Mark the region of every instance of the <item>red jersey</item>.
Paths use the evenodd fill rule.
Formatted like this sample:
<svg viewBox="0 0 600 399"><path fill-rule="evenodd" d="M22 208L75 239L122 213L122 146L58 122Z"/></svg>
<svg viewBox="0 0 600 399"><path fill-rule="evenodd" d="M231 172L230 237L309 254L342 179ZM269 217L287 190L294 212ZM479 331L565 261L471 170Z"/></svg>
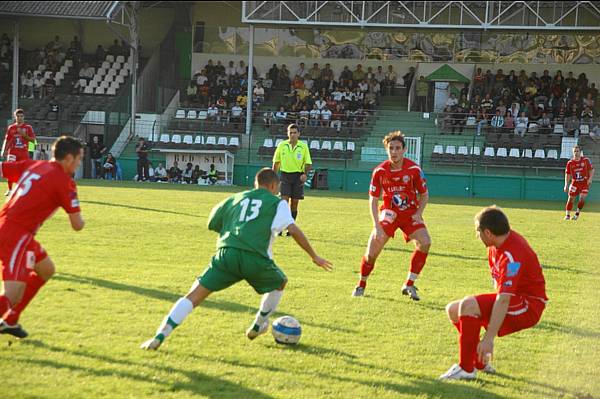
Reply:
<svg viewBox="0 0 600 399"><path fill-rule="evenodd" d="M417 194L423 194L427 192L426 180L420 167L414 161L404 157L401 170L391 170L391 161L387 160L382 163L374 169L369 192L372 197L379 198L383 190L383 204L380 209L389 209L397 211L398 213L406 211L415 211L418 207Z"/></svg>
<svg viewBox="0 0 600 399"><path fill-rule="evenodd" d="M25 160L16 162L0 163L0 175L18 184L13 189L8 200L0 210L0 227L8 225L23 229L35 234L43 223L47 219L61 206L69 214L80 212L75 181L63 169L59 163L52 161L39 161Z"/></svg>
<svg viewBox="0 0 600 399"><path fill-rule="evenodd" d="M545 281L542 270L536 254L525 239L516 232L511 230L506 240L499 248L493 247L488 247L488 258L492 276L498 293L503 293L538 299L545 303L548 299L545 292Z"/></svg>
<svg viewBox="0 0 600 399"><path fill-rule="evenodd" d="M34 139L36 137L31 126L27 124L18 125L14 123L7 127L5 138L6 144L6 149L7 153L21 152L26 153L28 152L28 142L24 139L22 137L20 133L22 131L28 136Z"/></svg>
<svg viewBox="0 0 600 399"><path fill-rule="evenodd" d="M589 158L585 157L581 157L577 162L574 158L568 161L566 166L565 173L571 176L573 183L587 183L590 176L590 173L594 168Z"/></svg>

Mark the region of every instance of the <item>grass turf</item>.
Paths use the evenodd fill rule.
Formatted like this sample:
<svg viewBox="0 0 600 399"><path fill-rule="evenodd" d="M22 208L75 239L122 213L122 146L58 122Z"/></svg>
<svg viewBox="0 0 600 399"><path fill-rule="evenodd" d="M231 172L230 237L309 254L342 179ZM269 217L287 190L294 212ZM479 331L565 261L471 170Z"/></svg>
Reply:
<svg viewBox="0 0 600 399"><path fill-rule="evenodd" d="M72 232L62 211L44 226L38 236L59 270L20 319L31 335L22 342L0 335L0 379L3 383L1 398L47 397L62 398L96 397L319 398L507 398L596 398L600 389L600 329L597 322L598 309L600 214L592 204L577 222L564 222L561 202L524 202L434 198L424 214L434 243L426 266L418 283L423 301L414 304L399 294L413 246L404 244L401 238L391 241L377 263L364 298L350 298L371 224L365 195L312 191L301 205L299 223L319 253L334 262L335 270L329 274L315 267L291 238L279 238L274 245L275 259L290 279L277 314L293 314L303 325L302 343L296 347L276 345L269 334L250 343L243 335L261 300L245 282L212 296L180 326L157 353L142 352L137 346L151 336L174 301L184 294L213 254L216 235L205 228L210 208L235 189L83 182L79 187L86 227L81 233ZM477 382L438 382L436 378L457 360L457 333L444 314L445 303L463 296L492 290L484 247L475 239L472 217L483 206L496 201L508 213L513 228L527 237L544 266L550 303L538 327L496 340L494 363L500 374L495 376L481 375Z"/></svg>

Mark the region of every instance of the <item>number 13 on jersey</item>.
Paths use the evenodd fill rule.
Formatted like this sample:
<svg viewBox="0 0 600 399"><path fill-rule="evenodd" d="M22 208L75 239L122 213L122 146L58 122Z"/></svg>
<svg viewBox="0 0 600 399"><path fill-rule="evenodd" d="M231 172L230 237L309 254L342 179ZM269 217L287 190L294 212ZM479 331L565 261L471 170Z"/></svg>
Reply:
<svg viewBox="0 0 600 399"><path fill-rule="evenodd" d="M260 209L262 205L262 201L257 199L251 199L246 198L239 202L242 208L240 215L239 222L248 222L255 219L259 216ZM248 215L248 211L251 213Z"/></svg>

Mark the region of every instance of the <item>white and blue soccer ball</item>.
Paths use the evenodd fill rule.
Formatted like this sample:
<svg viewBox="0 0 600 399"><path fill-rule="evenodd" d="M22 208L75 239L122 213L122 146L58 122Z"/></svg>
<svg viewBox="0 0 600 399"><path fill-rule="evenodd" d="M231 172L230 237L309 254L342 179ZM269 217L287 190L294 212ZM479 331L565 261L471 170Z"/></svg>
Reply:
<svg viewBox="0 0 600 399"><path fill-rule="evenodd" d="M293 345L298 343L300 339L302 331L300 323L294 318L290 316L282 316L275 320L272 325L272 334L276 342L282 344L286 344Z"/></svg>

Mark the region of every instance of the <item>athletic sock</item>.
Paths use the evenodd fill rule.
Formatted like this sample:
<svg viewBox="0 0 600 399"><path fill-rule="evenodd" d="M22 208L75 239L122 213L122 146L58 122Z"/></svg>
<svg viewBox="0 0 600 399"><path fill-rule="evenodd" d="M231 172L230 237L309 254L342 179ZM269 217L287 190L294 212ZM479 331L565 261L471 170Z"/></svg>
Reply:
<svg viewBox="0 0 600 399"><path fill-rule="evenodd" d="M410 269L405 284L408 286L412 286L425 265L428 254L417 249L413 253L411 257Z"/></svg>
<svg viewBox="0 0 600 399"><path fill-rule="evenodd" d="M161 342L172 333L173 330L181 324L193 309L193 304L189 299L182 297L176 302L157 330L156 333L156 338L160 340Z"/></svg>
<svg viewBox="0 0 600 399"><path fill-rule="evenodd" d="M576 213L579 214L579 213L583 208L585 204L585 201L581 199L578 202L577 206L577 210Z"/></svg>
<svg viewBox="0 0 600 399"><path fill-rule="evenodd" d="M4 314L6 312L10 309L12 305L11 302L8 297L4 295L0 295L0 314Z"/></svg>
<svg viewBox="0 0 600 399"><path fill-rule="evenodd" d="M360 270L361 276L360 280L359 281L359 286L363 288L367 287L366 286L366 282L368 278L375 266L375 263L371 264L367 262L367 258L363 256L361 260Z"/></svg>
<svg viewBox="0 0 600 399"><path fill-rule="evenodd" d="M9 181L8 184L9 191L12 190L13 183Z"/></svg>
<svg viewBox="0 0 600 399"><path fill-rule="evenodd" d="M566 206L565 208L568 215L573 208L573 201L570 199L569 199L566 204Z"/></svg>
<svg viewBox="0 0 600 399"><path fill-rule="evenodd" d="M8 311L4 313L3 319L9 324L12 325L17 324L19 319L20 315L25 309L41 288L46 282L45 280L38 275L35 271L31 271L28 276L26 280L26 287L22 298L20 302L18 303Z"/></svg>
<svg viewBox="0 0 600 399"><path fill-rule="evenodd" d="M254 324L260 326L264 323L268 321L269 317L276 309L283 295L283 290L275 290L270 292L263 295L261 301L260 308L255 317Z"/></svg>
<svg viewBox="0 0 600 399"><path fill-rule="evenodd" d="M481 321L478 317L468 316L460 316L459 353L460 351L459 360L459 364L463 370L469 373L473 371L477 356L477 348L479 341L481 325Z"/></svg>

